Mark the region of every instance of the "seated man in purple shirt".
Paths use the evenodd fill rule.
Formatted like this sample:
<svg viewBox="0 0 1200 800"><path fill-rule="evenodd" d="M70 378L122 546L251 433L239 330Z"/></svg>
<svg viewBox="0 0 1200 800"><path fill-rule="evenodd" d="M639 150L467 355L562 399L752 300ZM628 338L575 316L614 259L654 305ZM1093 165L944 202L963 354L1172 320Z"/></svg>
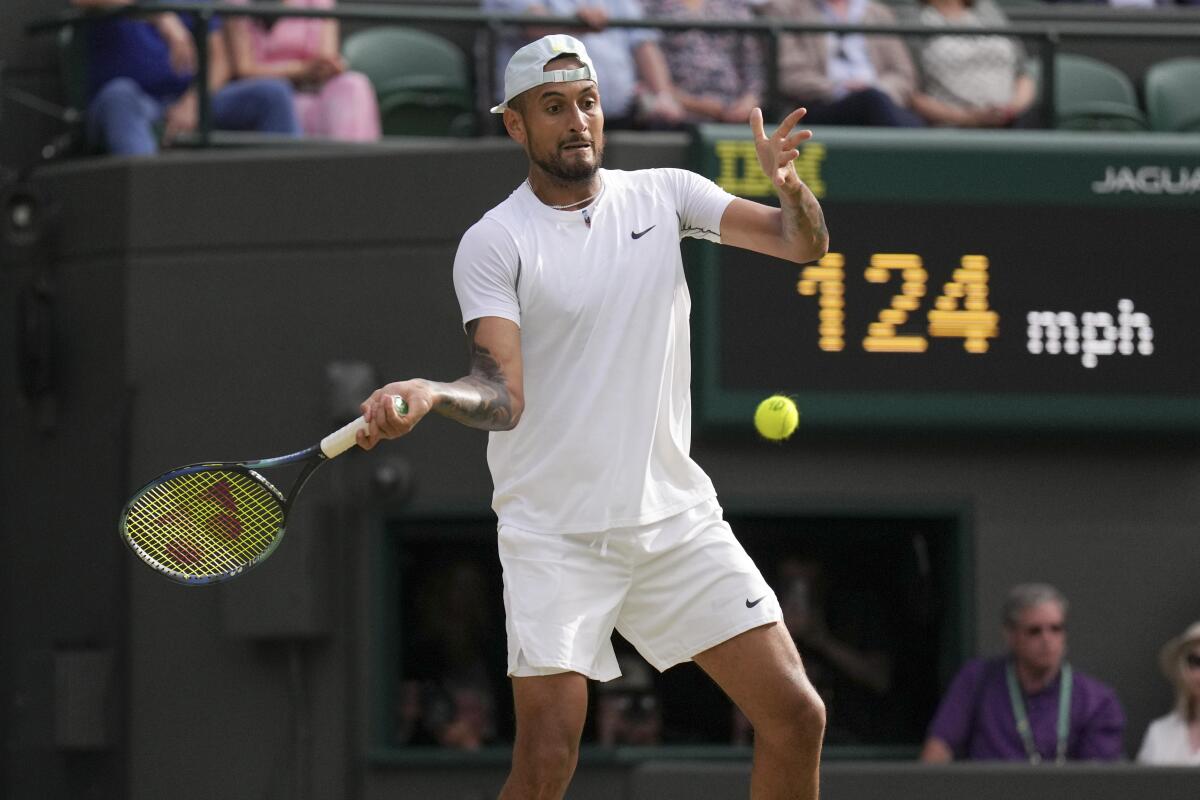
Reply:
<svg viewBox="0 0 1200 800"><path fill-rule="evenodd" d="M1010 650L1007 656L988 660L978 659L968 662L954 679L932 720L920 759L929 763L945 763L954 759L999 760L1058 763L1070 760L1116 760L1122 756L1123 711L1113 690L1101 682L1073 670L1064 660L1066 645L1065 622L1068 603L1056 589L1044 584L1025 584L1012 588L1004 606L1004 633Z"/></svg>
<svg viewBox="0 0 1200 800"><path fill-rule="evenodd" d="M149 155L157 152L160 139L167 145L178 135L192 131L198 123L199 110L195 88L196 55L191 28L199 23L195 15L166 12L145 17L106 17L88 25L88 86L87 133L90 146L117 155ZM214 18L208 29L210 65L208 80L213 128L229 130L242 130L298 136L301 130L295 113L290 83L278 78L233 80L219 24ZM103 9L129 5L133 0L71 0L74 6L86 9Z"/></svg>

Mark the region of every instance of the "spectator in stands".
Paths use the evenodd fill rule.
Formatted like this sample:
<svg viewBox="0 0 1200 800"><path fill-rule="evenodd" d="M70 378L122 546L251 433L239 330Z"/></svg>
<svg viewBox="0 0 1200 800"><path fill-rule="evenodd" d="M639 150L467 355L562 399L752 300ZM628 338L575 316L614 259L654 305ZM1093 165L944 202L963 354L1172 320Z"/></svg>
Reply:
<svg viewBox="0 0 1200 800"><path fill-rule="evenodd" d="M371 141L379 139L381 132L378 104L373 86L365 75L349 70L341 55L338 19L331 18L285 17L273 21L250 17L235 17L228 20L227 28L234 73L239 77L250 78L271 77L288 79L295 88L294 100L297 115L305 135L349 141ZM325 9L334 8L335 0L283 0L283 5L299 8ZM246 4L250 0L228 0L233 3Z"/></svg>
<svg viewBox="0 0 1200 800"><path fill-rule="evenodd" d="M826 741L832 744L858 744L879 741L888 721L887 699L892 689L894 643L885 606L875 594L858 589L839 588L819 559L806 556L793 556L782 559L778 567L777 591L785 624L803 658L806 671L828 710ZM735 719L735 740L739 720Z"/></svg>
<svg viewBox="0 0 1200 800"><path fill-rule="evenodd" d="M89 101L86 126L90 145L118 155L149 155L158 151L160 139L165 145L196 128L200 114L195 86L196 52L190 27L200 23L193 15L166 12L145 18L109 17L89 24ZM230 81L229 59L218 21L214 19L209 28L209 76L211 120L216 129L246 130L295 136L301 131L293 109L291 88L286 81L266 78ZM132 0L71 0L75 6L87 9L112 8L131 4ZM155 131L161 126L161 138Z"/></svg>
<svg viewBox="0 0 1200 800"><path fill-rule="evenodd" d="M779 68L779 85L790 106L799 105L807 108L806 124L894 126L921 126L925 121L909 107L917 75L907 47L897 36L829 33L785 34L780 37ZM896 25L895 15L888 7L872 0L774 0L768 7L771 14L800 22L846 25Z"/></svg>
<svg viewBox="0 0 1200 800"><path fill-rule="evenodd" d="M930 763L945 763L954 759L1001 760L1060 763L1070 760L1116 760L1121 756L1124 715L1114 691L1099 681L1074 670L1065 658L1067 601L1054 587L1044 584L1022 584L1011 589L1003 608L1003 629L1009 652L1001 658L970 660L954 679L931 722L921 758Z"/></svg>
<svg viewBox="0 0 1200 800"><path fill-rule="evenodd" d="M654 682L649 665L635 653L622 653L617 657L622 675L614 680L598 684L596 688L596 717L597 743L603 746L656 745L661 743L663 726L661 704L655 691Z"/></svg>
<svg viewBox="0 0 1200 800"><path fill-rule="evenodd" d="M932 124L965 127L1004 127L1012 125L1028 112L1035 98L1036 86L1026 67L1026 53L1018 40L999 36L944 35L924 38L918 47L918 60L923 79L923 90L913 93L913 107ZM1008 24L1006 16L992 0L922 0L919 22L929 27L1002 27Z"/></svg>
<svg viewBox="0 0 1200 800"><path fill-rule="evenodd" d="M760 105L763 88L763 63L760 43L754 35L698 30L665 32L661 44L675 88L675 95L686 112L689 121L709 121L744 123L753 108ZM644 0L645 10L649 17L686 20L719 20L737 21L753 19L752 4L747 0Z"/></svg>
<svg viewBox="0 0 1200 800"><path fill-rule="evenodd" d="M1195 622L1181 635L1169 641L1160 651L1160 664L1164 673L1175 689L1176 701L1174 710L1149 725L1137 756L1138 762L1146 764L1192 766L1200 766L1200 622Z"/></svg>
<svg viewBox="0 0 1200 800"><path fill-rule="evenodd" d="M676 126L684 120L686 112L677 100L666 60L659 46L660 34L655 30L606 27L609 18L641 19L645 14L639 0L483 0L482 7L484 11L575 17L588 32L579 36L594 61L601 81L599 88L605 112L605 129L640 127L660 128ZM496 95L503 100L501 85L508 60L519 47L536 38L563 30L554 26L525 30L520 37L505 36L496 50Z"/></svg>
<svg viewBox="0 0 1200 800"><path fill-rule="evenodd" d="M495 650L492 600L481 563L465 558L428 571L414 595L413 637L408 643L406 679L401 686L400 721L406 744L434 744L453 749L474 750L496 739L496 690L491 679L493 666L488 657Z"/></svg>

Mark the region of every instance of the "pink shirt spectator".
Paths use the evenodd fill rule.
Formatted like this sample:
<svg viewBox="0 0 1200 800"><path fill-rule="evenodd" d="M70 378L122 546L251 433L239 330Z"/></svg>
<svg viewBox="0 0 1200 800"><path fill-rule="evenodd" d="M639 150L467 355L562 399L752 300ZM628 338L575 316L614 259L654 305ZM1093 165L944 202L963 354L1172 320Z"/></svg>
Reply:
<svg viewBox="0 0 1200 800"><path fill-rule="evenodd" d="M350 141L369 141L378 139L381 134L378 106L374 89L365 75L347 70L338 52L337 20L283 16L270 24L261 19L247 18L232 20L228 27L238 72L247 76L263 74L286 76L296 85L295 99L297 116L306 135ZM283 5L296 8L328 9L335 7L335 0L283 0ZM232 3L247 4L250 0L228 0ZM246 37L249 44L239 41L239 37Z"/></svg>

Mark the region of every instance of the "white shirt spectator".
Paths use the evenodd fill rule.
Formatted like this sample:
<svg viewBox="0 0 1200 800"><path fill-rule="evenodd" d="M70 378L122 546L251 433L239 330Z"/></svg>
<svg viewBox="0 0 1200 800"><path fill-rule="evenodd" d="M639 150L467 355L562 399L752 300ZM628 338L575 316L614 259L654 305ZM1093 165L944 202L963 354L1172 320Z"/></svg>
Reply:
<svg viewBox="0 0 1200 800"><path fill-rule="evenodd" d="M1138 763L1154 765L1200 766L1200 752L1191 747L1187 722L1177 710L1153 721L1149 726L1137 757Z"/></svg>

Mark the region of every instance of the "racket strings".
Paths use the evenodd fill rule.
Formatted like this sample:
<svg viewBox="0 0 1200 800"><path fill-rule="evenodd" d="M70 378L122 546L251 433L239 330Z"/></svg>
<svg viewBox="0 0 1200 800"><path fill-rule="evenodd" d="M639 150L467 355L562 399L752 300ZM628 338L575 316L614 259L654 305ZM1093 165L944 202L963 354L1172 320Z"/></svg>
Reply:
<svg viewBox="0 0 1200 800"><path fill-rule="evenodd" d="M251 563L271 548L282 526L285 511L275 494L246 473L223 469L204 469L171 476L149 488L131 504L126 515L125 534L140 555L154 566L195 578L214 577Z"/></svg>

